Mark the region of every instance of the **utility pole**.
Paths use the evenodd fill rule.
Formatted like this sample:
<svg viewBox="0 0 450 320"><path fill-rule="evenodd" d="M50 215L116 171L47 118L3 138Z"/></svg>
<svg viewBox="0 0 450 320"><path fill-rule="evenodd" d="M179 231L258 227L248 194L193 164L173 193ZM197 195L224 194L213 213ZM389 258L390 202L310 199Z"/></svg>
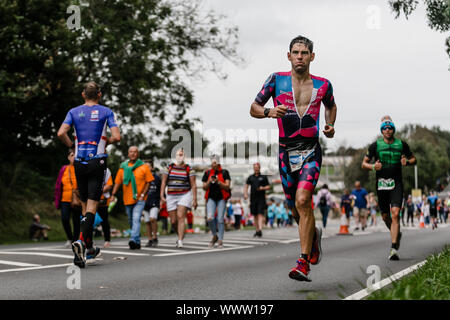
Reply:
<svg viewBox="0 0 450 320"><path fill-rule="evenodd" d="M417 165L414 166L415 183L415 189L419 188L418 187L418 176L417 169Z"/></svg>

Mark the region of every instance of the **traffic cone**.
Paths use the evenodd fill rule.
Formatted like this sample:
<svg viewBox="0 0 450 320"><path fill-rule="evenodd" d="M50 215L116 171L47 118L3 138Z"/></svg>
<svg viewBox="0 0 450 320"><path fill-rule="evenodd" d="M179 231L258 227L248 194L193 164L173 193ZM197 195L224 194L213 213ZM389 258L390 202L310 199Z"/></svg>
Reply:
<svg viewBox="0 0 450 320"><path fill-rule="evenodd" d="M349 233L348 224L345 212L345 208L343 206L341 212L340 228L339 233L336 235L352 235L352 233Z"/></svg>
<svg viewBox="0 0 450 320"><path fill-rule="evenodd" d="M425 224L424 221L425 223L424 218L424 216L423 211L420 216L419 225L420 228L425 228Z"/></svg>

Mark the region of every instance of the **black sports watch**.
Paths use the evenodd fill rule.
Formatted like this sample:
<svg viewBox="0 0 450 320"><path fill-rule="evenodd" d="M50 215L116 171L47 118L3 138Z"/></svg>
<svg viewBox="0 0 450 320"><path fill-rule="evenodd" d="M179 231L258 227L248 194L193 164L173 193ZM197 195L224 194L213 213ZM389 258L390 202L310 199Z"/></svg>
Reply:
<svg viewBox="0 0 450 320"><path fill-rule="evenodd" d="M270 108L265 108L264 111L264 116L267 118L269 116Z"/></svg>

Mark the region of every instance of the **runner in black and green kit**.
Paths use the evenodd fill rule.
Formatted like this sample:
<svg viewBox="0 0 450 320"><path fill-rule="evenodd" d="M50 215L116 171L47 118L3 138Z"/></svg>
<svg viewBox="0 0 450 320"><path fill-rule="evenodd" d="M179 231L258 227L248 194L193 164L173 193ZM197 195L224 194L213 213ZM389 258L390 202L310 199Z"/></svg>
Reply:
<svg viewBox="0 0 450 320"><path fill-rule="evenodd" d="M379 205L383 219L391 233L392 245L389 257L390 260L399 260L398 252L401 237L399 215L403 199L402 166L411 165L415 165L417 161L406 142L402 140L394 138L395 126L390 116L384 116L381 120L382 122L380 128L383 137L370 145L367 153L363 160L362 168L368 170L376 171L376 187ZM375 163L371 164L370 162L374 157Z"/></svg>

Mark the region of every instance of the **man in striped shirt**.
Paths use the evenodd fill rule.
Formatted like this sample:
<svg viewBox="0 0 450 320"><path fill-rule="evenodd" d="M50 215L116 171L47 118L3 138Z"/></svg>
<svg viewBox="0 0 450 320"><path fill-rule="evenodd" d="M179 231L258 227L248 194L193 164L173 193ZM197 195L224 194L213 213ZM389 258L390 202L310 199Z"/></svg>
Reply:
<svg viewBox="0 0 450 320"><path fill-rule="evenodd" d="M167 202L167 208L172 224L178 235L178 239L176 244L180 249L183 245L182 240L183 240L185 231L185 219L187 210L193 207L195 210L197 207L197 192L194 172L190 166L184 162L185 155L183 149L179 149L176 154L176 161L168 166L162 176L161 193L161 206L165 202ZM167 186L167 197L165 196L166 188Z"/></svg>

